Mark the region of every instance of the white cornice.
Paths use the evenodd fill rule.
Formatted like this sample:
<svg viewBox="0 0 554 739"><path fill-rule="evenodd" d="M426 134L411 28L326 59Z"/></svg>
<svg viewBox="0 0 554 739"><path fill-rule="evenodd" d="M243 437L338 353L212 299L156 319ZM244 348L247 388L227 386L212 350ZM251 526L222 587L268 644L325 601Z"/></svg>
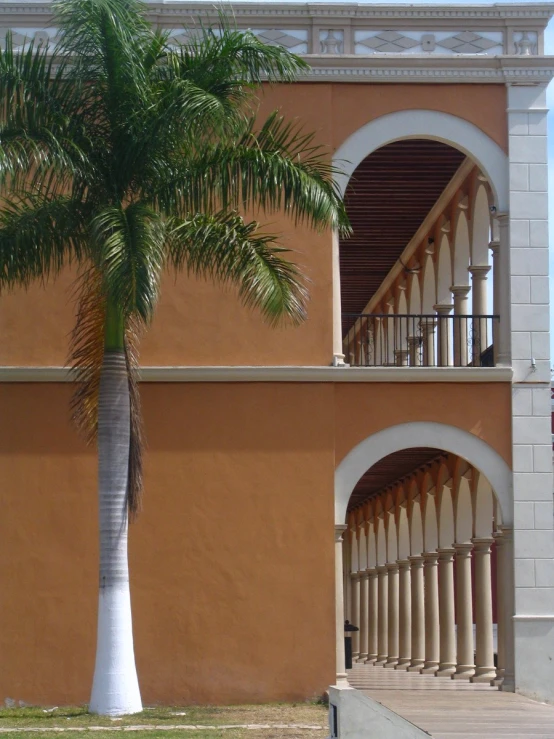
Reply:
<svg viewBox="0 0 554 739"><path fill-rule="evenodd" d="M512 370L508 367L484 368L438 368L372 367L368 368L315 366L236 366L228 367L154 366L140 368L140 378L142 382L176 382L180 383L199 382L288 382L393 383L466 383L511 382ZM72 381L71 373L64 367L5 367L0 367L0 383L63 383Z"/></svg>

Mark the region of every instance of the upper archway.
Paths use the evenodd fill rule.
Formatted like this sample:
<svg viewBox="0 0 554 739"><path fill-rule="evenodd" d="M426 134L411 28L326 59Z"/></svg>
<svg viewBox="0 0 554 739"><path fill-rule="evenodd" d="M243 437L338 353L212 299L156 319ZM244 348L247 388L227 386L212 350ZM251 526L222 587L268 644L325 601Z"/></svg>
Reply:
<svg viewBox="0 0 554 739"><path fill-rule="evenodd" d="M426 110L405 110L382 116L364 125L345 140L334 154L334 164L342 171L334 177L343 194L350 178L359 164L374 151L394 141L413 138L425 138L446 143L462 151L477 163L490 182L495 196L495 204L499 212L508 211L508 162L506 154L494 141L475 125L465 120L443 112Z"/></svg>

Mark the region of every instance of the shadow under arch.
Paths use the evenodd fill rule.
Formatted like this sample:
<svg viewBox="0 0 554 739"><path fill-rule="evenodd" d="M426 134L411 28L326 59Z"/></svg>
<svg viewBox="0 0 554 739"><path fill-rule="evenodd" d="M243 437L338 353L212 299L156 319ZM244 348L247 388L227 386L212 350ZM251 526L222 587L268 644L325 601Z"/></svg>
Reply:
<svg viewBox="0 0 554 739"><path fill-rule="evenodd" d="M497 496L504 524L508 526L512 526L513 516L512 472L502 457L485 442L474 435L456 427L435 422L409 422L384 429L366 438L350 451L337 467L335 473L335 524L344 524L349 500L356 484L366 471L382 458L399 450L417 447L439 448L463 458L486 476Z"/></svg>
<svg viewBox="0 0 554 739"><path fill-rule="evenodd" d="M479 128L466 120L442 111L420 110L405 110L384 115L369 122L350 135L341 145L334 154L333 163L340 171L334 178L343 195L350 178L357 167L365 158L378 149L397 140L415 138L430 139L443 142L463 152L478 164L489 180L495 196L495 204L499 212L505 212L509 210L508 159L501 147Z"/></svg>

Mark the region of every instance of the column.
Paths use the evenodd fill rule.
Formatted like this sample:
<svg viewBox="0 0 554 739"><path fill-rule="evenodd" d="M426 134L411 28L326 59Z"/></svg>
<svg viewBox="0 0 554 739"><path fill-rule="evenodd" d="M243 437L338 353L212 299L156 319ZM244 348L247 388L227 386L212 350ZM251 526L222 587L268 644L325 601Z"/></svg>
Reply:
<svg viewBox="0 0 554 739"><path fill-rule="evenodd" d="M476 662L475 675L471 678L471 682L489 682L496 678L496 670L494 665L493 642L493 622L491 576L491 550L492 538L477 538L472 540L474 546L475 568L475 602L476 642Z"/></svg>
<svg viewBox="0 0 554 739"><path fill-rule="evenodd" d="M481 355L493 339L487 336L487 321L483 318L475 320L475 316L482 316L487 314L487 276L491 266L485 266L478 265L469 267L469 271L472 279L472 313L474 317L472 323L472 356L474 365L479 367Z"/></svg>
<svg viewBox="0 0 554 739"><path fill-rule="evenodd" d="M360 572L351 573L352 591L351 623L359 629L360 625ZM360 631L352 632L352 656L353 662L358 659L360 651Z"/></svg>
<svg viewBox="0 0 554 739"><path fill-rule="evenodd" d="M456 670L456 641L454 595L454 570L453 566L455 550L451 548L442 548L438 550L439 556L438 574L439 584L439 616L440 638L440 659L439 666L436 676L443 677L450 677Z"/></svg>
<svg viewBox="0 0 554 739"><path fill-rule="evenodd" d="M408 354L409 366L420 366L422 363L421 349L422 345L422 338L419 336L408 336Z"/></svg>
<svg viewBox="0 0 554 739"><path fill-rule="evenodd" d="M434 309L437 313L438 317L437 321L438 325L438 361L437 366L449 366L451 363L450 352L452 341L450 334L450 316L453 306L445 304L443 305L435 305Z"/></svg>
<svg viewBox="0 0 554 739"><path fill-rule="evenodd" d="M378 577L376 568L368 569L368 657L365 663L372 664L377 660L378 630Z"/></svg>
<svg viewBox="0 0 554 739"><path fill-rule="evenodd" d="M336 612L335 625L336 657L336 684L343 684L347 682L347 677L345 665L344 624L343 573L343 545L342 536L347 527L346 525L335 525L335 614Z"/></svg>
<svg viewBox="0 0 554 739"><path fill-rule="evenodd" d="M409 666L411 662L411 591L410 564L409 560L401 560L398 562L399 574L399 659L395 669L401 669L406 670Z"/></svg>
<svg viewBox="0 0 554 739"><path fill-rule="evenodd" d="M429 318L423 318L420 325L423 337L423 366L429 367L436 366L438 362L435 353L435 331L437 324L437 318Z"/></svg>
<svg viewBox="0 0 554 739"><path fill-rule="evenodd" d="M388 575L386 566L381 566L377 568L378 578L378 653L375 665L383 665L387 662L388 654Z"/></svg>
<svg viewBox="0 0 554 739"><path fill-rule="evenodd" d="M332 235L332 283L333 291L332 295L333 303L333 366L345 366L345 358L343 350L342 331L341 283L340 276L339 243L339 237L336 228Z"/></svg>
<svg viewBox="0 0 554 739"><path fill-rule="evenodd" d="M359 626L360 630L359 649L359 653L358 662L366 662L368 655L368 574L367 570L361 573L360 580L360 622Z"/></svg>
<svg viewBox="0 0 554 739"><path fill-rule="evenodd" d="M395 366L408 366L409 355L408 350L402 349L395 349L394 352Z"/></svg>
<svg viewBox="0 0 554 739"><path fill-rule="evenodd" d="M492 240L489 244L492 256L493 288L493 313L496 317L500 315L500 297L499 292L501 280L499 278L499 273L501 268L499 256L500 240ZM500 319L493 320L492 330L493 336L493 352L495 365L498 365L500 332Z"/></svg>
<svg viewBox="0 0 554 739"><path fill-rule="evenodd" d="M493 301L496 289L497 301L494 307L494 313L499 315L498 330L498 347L497 356L499 365L509 366L511 362L511 309L510 286L510 221L508 213L499 213L494 217L498 225L499 247L496 253L496 260L494 264L493 287Z"/></svg>
<svg viewBox="0 0 554 739"><path fill-rule="evenodd" d="M440 652L439 610L438 589L438 552L423 553L424 563L425 605L425 663L420 674L435 674L438 669Z"/></svg>
<svg viewBox="0 0 554 739"><path fill-rule="evenodd" d="M412 619L411 638L411 660L408 669L409 672L419 672L424 665L425 661L425 636L424 587L424 559L420 556L410 556L411 602Z"/></svg>
<svg viewBox="0 0 554 739"><path fill-rule="evenodd" d="M384 666L387 668L393 668L398 664L399 656L399 571L397 563L390 563L387 565L388 579L388 659Z"/></svg>
<svg viewBox="0 0 554 739"><path fill-rule="evenodd" d="M513 548L513 530L503 526L494 536L496 542L497 552L497 639L498 646L497 655L497 674L494 683L501 686L502 691L515 692L514 659L514 630L513 626L514 604Z"/></svg>
<svg viewBox="0 0 554 739"><path fill-rule="evenodd" d="M470 290L470 286L452 286L450 289L453 294L454 306L454 328L453 332L454 340L454 366L468 366L468 295Z"/></svg>
<svg viewBox="0 0 554 739"><path fill-rule="evenodd" d="M458 543L454 545L456 560L456 601L457 623L457 661L456 672L452 675L453 679L469 679L475 674L473 635L472 590L471 565L471 552L473 547L472 543Z"/></svg>

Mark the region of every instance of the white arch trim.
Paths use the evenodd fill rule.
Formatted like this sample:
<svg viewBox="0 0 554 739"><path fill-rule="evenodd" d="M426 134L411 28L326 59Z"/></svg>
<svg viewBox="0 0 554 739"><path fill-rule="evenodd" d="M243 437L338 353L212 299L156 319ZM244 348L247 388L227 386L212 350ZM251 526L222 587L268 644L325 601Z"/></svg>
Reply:
<svg viewBox="0 0 554 739"><path fill-rule="evenodd" d="M426 110L404 110L380 117L364 125L343 142L334 155L334 165L342 171L334 177L343 195L350 178L357 166L370 154L384 145L401 139L424 138L444 142L460 150L473 159L487 176L495 194L495 204L500 213L509 210L508 161L507 156L499 146L477 126L465 120L443 112Z"/></svg>
<svg viewBox="0 0 554 739"><path fill-rule="evenodd" d="M390 427L369 436L352 449L335 470L335 524L344 524L348 502L355 485L365 472L383 457L406 448L421 447L439 448L462 457L485 475L496 493L501 510L503 523L508 526L512 525L513 517L512 472L501 456L485 442L472 434L455 427L434 422L411 422Z"/></svg>

